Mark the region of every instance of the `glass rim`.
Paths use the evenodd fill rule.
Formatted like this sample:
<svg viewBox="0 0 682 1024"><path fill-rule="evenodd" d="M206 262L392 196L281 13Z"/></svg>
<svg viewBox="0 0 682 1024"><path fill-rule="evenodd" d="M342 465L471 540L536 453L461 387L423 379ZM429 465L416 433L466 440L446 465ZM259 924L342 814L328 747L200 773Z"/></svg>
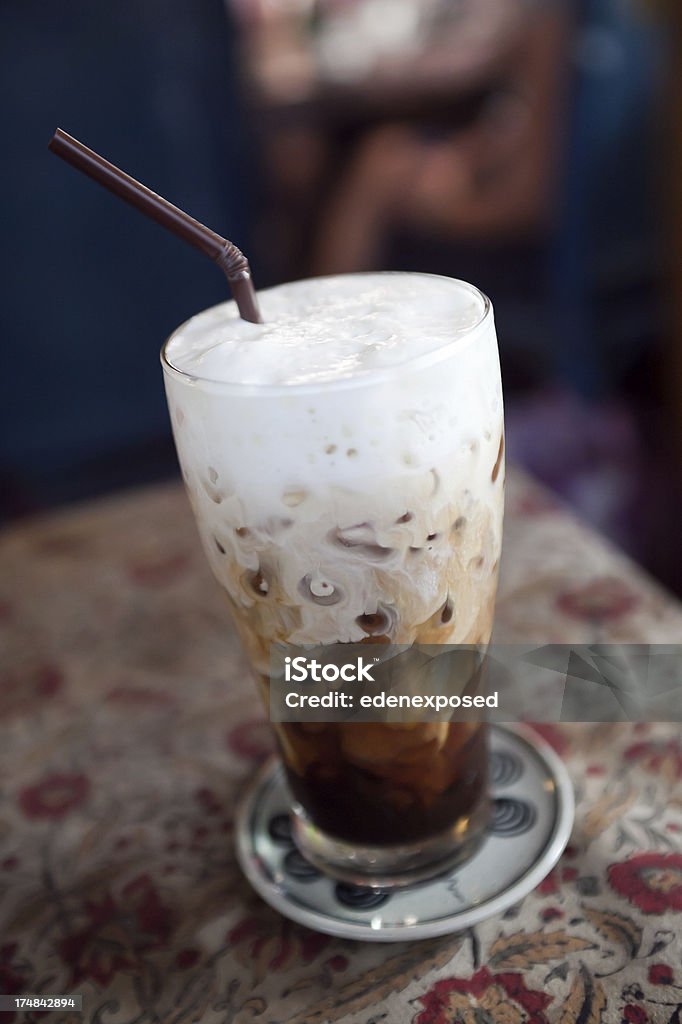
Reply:
<svg viewBox="0 0 682 1024"><path fill-rule="evenodd" d="M198 384L207 385L213 390L228 393L250 393L262 395L300 395L325 391L347 390L370 386L399 377L411 369L418 369L443 362L457 349L469 342L488 324L492 313L492 302L484 292L471 283L445 275L414 271L363 271L300 279L300 281L327 280L331 278L341 278L371 276L405 276L444 280L467 290L481 301L482 307L479 318L471 326L460 332L449 341L425 352L414 355L399 363L367 370L352 376L297 383L271 383L226 381L187 372L174 365L168 354L168 347L176 336L196 317L226 303L222 302L200 311L181 323L166 339L161 347L160 356L163 371L173 378L190 386ZM272 287L284 287L299 281Z"/></svg>

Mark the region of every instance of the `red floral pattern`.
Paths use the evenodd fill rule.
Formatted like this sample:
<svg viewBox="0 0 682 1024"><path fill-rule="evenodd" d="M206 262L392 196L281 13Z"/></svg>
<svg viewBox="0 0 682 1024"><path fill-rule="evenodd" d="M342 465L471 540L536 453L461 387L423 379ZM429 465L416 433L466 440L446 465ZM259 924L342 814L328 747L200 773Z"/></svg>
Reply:
<svg viewBox="0 0 682 1024"><path fill-rule="evenodd" d="M0 674L0 719L31 713L43 703L57 696L63 685L63 674L54 664L47 663L36 665L22 666L12 671Z"/></svg>
<svg viewBox="0 0 682 1024"><path fill-rule="evenodd" d="M200 954L199 950L192 948L187 948L179 951L175 958L175 967L181 970L186 970L195 966L200 959L201 954Z"/></svg>
<svg viewBox="0 0 682 1024"><path fill-rule="evenodd" d="M633 1004L627 1004L623 1010L623 1019L630 1024L648 1024L649 1018L645 1010L640 1006Z"/></svg>
<svg viewBox="0 0 682 1024"><path fill-rule="evenodd" d="M487 968L481 968L469 978L450 978L437 982L430 991L419 999L424 1008L415 1019L414 1024L471 1024L479 1020L497 1024L523 1019L529 1024L546 1024L547 1019L543 1012L553 999L545 993L527 988L522 975L515 973L492 974ZM515 1005L517 1009L516 1017L511 1008ZM521 1019L518 1015L519 1009L524 1013Z"/></svg>
<svg viewBox="0 0 682 1024"><path fill-rule="evenodd" d="M130 579L140 586L152 588L164 587L177 581L187 569L190 563L189 557L182 553L174 553L166 557L150 558L131 564L129 568Z"/></svg>
<svg viewBox="0 0 682 1024"><path fill-rule="evenodd" d="M639 763L641 767L652 774L663 775L675 779L682 779L682 745L678 738L672 738L664 742L651 741L634 744L627 749L624 755L626 760Z"/></svg>
<svg viewBox="0 0 682 1024"><path fill-rule="evenodd" d="M29 818L61 818L85 802L88 796L90 787L88 779L83 774L68 774L64 773L51 776L36 784L24 788L20 793L19 801L24 814Z"/></svg>
<svg viewBox="0 0 682 1024"><path fill-rule="evenodd" d="M7 994L17 994L21 993L25 978L25 972L17 961L17 943L7 943L0 947L0 993Z"/></svg>
<svg viewBox="0 0 682 1024"><path fill-rule="evenodd" d="M119 971L139 971L142 967L142 954L166 946L172 930L172 916L170 910L164 905L154 884L148 875L140 875L124 886L118 900L107 890L86 900L83 905L83 925L77 930L69 933L58 943L58 952L64 962L71 969L69 985L74 986L85 980L90 980L102 988L108 986Z"/></svg>
<svg viewBox="0 0 682 1024"><path fill-rule="evenodd" d="M648 974L648 979L651 984L658 985L672 985L674 980L673 971L667 964L654 964L649 967Z"/></svg>
<svg viewBox="0 0 682 1024"><path fill-rule="evenodd" d="M635 609L639 602L639 597L628 584L616 578L605 577L590 581L589 583L561 593L557 599L557 606L565 615L597 623L613 622L623 617Z"/></svg>
<svg viewBox="0 0 682 1024"><path fill-rule="evenodd" d="M227 735L227 744L230 750L242 759L259 762L263 760L273 752L275 747L272 731L267 720L260 716L242 723L230 730Z"/></svg>
<svg viewBox="0 0 682 1024"><path fill-rule="evenodd" d="M682 854L668 854L646 853L632 857L623 863L611 865L608 870L608 880L613 889L626 898L646 914L661 914L669 910L682 911Z"/></svg>
<svg viewBox="0 0 682 1024"><path fill-rule="evenodd" d="M107 703L120 706L126 708L143 710L148 709L154 710L167 707L175 702L175 696L169 693L125 684L120 684L109 691L106 696Z"/></svg>
<svg viewBox="0 0 682 1024"><path fill-rule="evenodd" d="M205 562L184 493L167 486L68 512L56 521L28 523L0 538L0 575L12 606L4 620L0 712L0 991L83 991L85 1020L160 1020L183 1024L204 1019L352 1022L507 1024L567 1020L668 1024L682 995L679 887L682 883L678 730L658 725L540 726L538 730L569 764L579 798L574 839L552 874L519 906L462 934L418 943L362 944L334 939L293 925L258 901L241 875L233 853L233 808L245 778L274 745ZM674 644L682 633L680 609L511 469L496 626L501 642L591 642L610 638Z"/></svg>
<svg viewBox="0 0 682 1024"><path fill-rule="evenodd" d="M535 732L559 754L563 754L567 751L569 740L567 733L551 723L533 723L532 727Z"/></svg>
<svg viewBox="0 0 682 1024"><path fill-rule="evenodd" d="M537 887L536 892L543 896L558 894L563 883L570 883L575 881L578 875L577 869L570 866L553 869Z"/></svg>
<svg viewBox="0 0 682 1024"><path fill-rule="evenodd" d="M281 971L295 963L310 964L332 941L328 936L293 925L287 921L281 921L278 927L273 929L271 921L252 917L248 917L239 922L226 936L228 944L237 949L240 956L256 963L263 962L268 971Z"/></svg>

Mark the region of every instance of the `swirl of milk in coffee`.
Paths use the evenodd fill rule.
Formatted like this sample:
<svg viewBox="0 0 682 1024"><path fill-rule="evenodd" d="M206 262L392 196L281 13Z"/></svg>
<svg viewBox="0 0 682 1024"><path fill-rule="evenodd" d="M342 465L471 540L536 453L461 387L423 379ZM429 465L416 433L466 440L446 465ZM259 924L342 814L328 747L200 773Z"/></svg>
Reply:
<svg viewBox="0 0 682 1024"><path fill-rule="evenodd" d="M501 384L492 312L479 292L464 283L436 276L394 273L338 276L287 284L259 293L264 324L245 323L229 301L199 314L177 329L164 350L165 381L178 453L206 552L216 577L226 591L240 633L256 669L267 675L270 643L279 639L298 644L386 639L400 643L486 643L489 637L501 536L504 473Z"/></svg>

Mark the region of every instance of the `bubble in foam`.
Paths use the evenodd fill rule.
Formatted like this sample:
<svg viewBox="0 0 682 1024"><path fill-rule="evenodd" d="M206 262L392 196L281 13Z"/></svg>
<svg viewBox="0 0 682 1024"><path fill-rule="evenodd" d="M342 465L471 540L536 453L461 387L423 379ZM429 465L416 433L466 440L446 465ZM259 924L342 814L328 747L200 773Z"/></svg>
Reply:
<svg viewBox="0 0 682 1024"><path fill-rule="evenodd" d="M394 553L394 549L378 544L373 528L368 523L364 523L344 529L337 528L331 531L327 538L335 545L347 549L353 553L373 561L380 561L386 559Z"/></svg>
<svg viewBox="0 0 682 1024"><path fill-rule="evenodd" d="M500 436L498 451L495 463L491 475L492 482L495 483L498 477L501 466L504 453L504 436L502 433Z"/></svg>
<svg viewBox="0 0 682 1024"><path fill-rule="evenodd" d="M283 494L282 499L283 503L288 507L293 508L301 504L306 499L306 491L302 490L295 490L293 491L288 491Z"/></svg>
<svg viewBox="0 0 682 1024"><path fill-rule="evenodd" d="M454 608L452 603L449 597L443 606L441 610L441 614L440 618L442 623L445 624L449 623L453 619L454 613Z"/></svg>
<svg viewBox="0 0 682 1024"><path fill-rule="evenodd" d="M249 572L245 575L244 579L251 591L260 597L267 597L270 590L270 583L261 569L259 569L254 572Z"/></svg>
<svg viewBox="0 0 682 1024"><path fill-rule="evenodd" d="M202 485L204 490L209 498L214 504L219 505L223 502L223 495L221 491L206 480L202 480Z"/></svg>
<svg viewBox="0 0 682 1024"><path fill-rule="evenodd" d="M292 527L295 521L292 518L284 516L269 516L265 524L265 531L269 536L273 537Z"/></svg>
<svg viewBox="0 0 682 1024"><path fill-rule="evenodd" d="M307 574L300 582L298 587L299 591L303 596L317 605L326 606L331 606L339 603L343 598L343 592L339 586L326 579L319 575L313 574Z"/></svg>
<svg viewBox="0 0 682 1024"><path fill-rule="evenodd" d="M383 605L379 605L376 611L371 613L364 613L358 616L355 621L362 628L364 632L370 636L379 635L387 635L396 622L396 616L394 610Z"/></svg>

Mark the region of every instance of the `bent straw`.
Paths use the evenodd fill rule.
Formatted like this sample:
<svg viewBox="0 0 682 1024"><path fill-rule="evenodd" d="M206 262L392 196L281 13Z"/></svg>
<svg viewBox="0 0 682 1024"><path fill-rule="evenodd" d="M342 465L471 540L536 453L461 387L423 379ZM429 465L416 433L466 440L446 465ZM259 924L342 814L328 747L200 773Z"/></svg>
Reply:
<svg viewBox="0 0 682 1024"><path fill-rule="evenodd" d="M253 323L262 322L248 260L234 244L199 222L109 162L61 129L57 129L47 147L52 152L143 213L178 237L201 251L220 267L225 274L242 318Z"/></svg>

